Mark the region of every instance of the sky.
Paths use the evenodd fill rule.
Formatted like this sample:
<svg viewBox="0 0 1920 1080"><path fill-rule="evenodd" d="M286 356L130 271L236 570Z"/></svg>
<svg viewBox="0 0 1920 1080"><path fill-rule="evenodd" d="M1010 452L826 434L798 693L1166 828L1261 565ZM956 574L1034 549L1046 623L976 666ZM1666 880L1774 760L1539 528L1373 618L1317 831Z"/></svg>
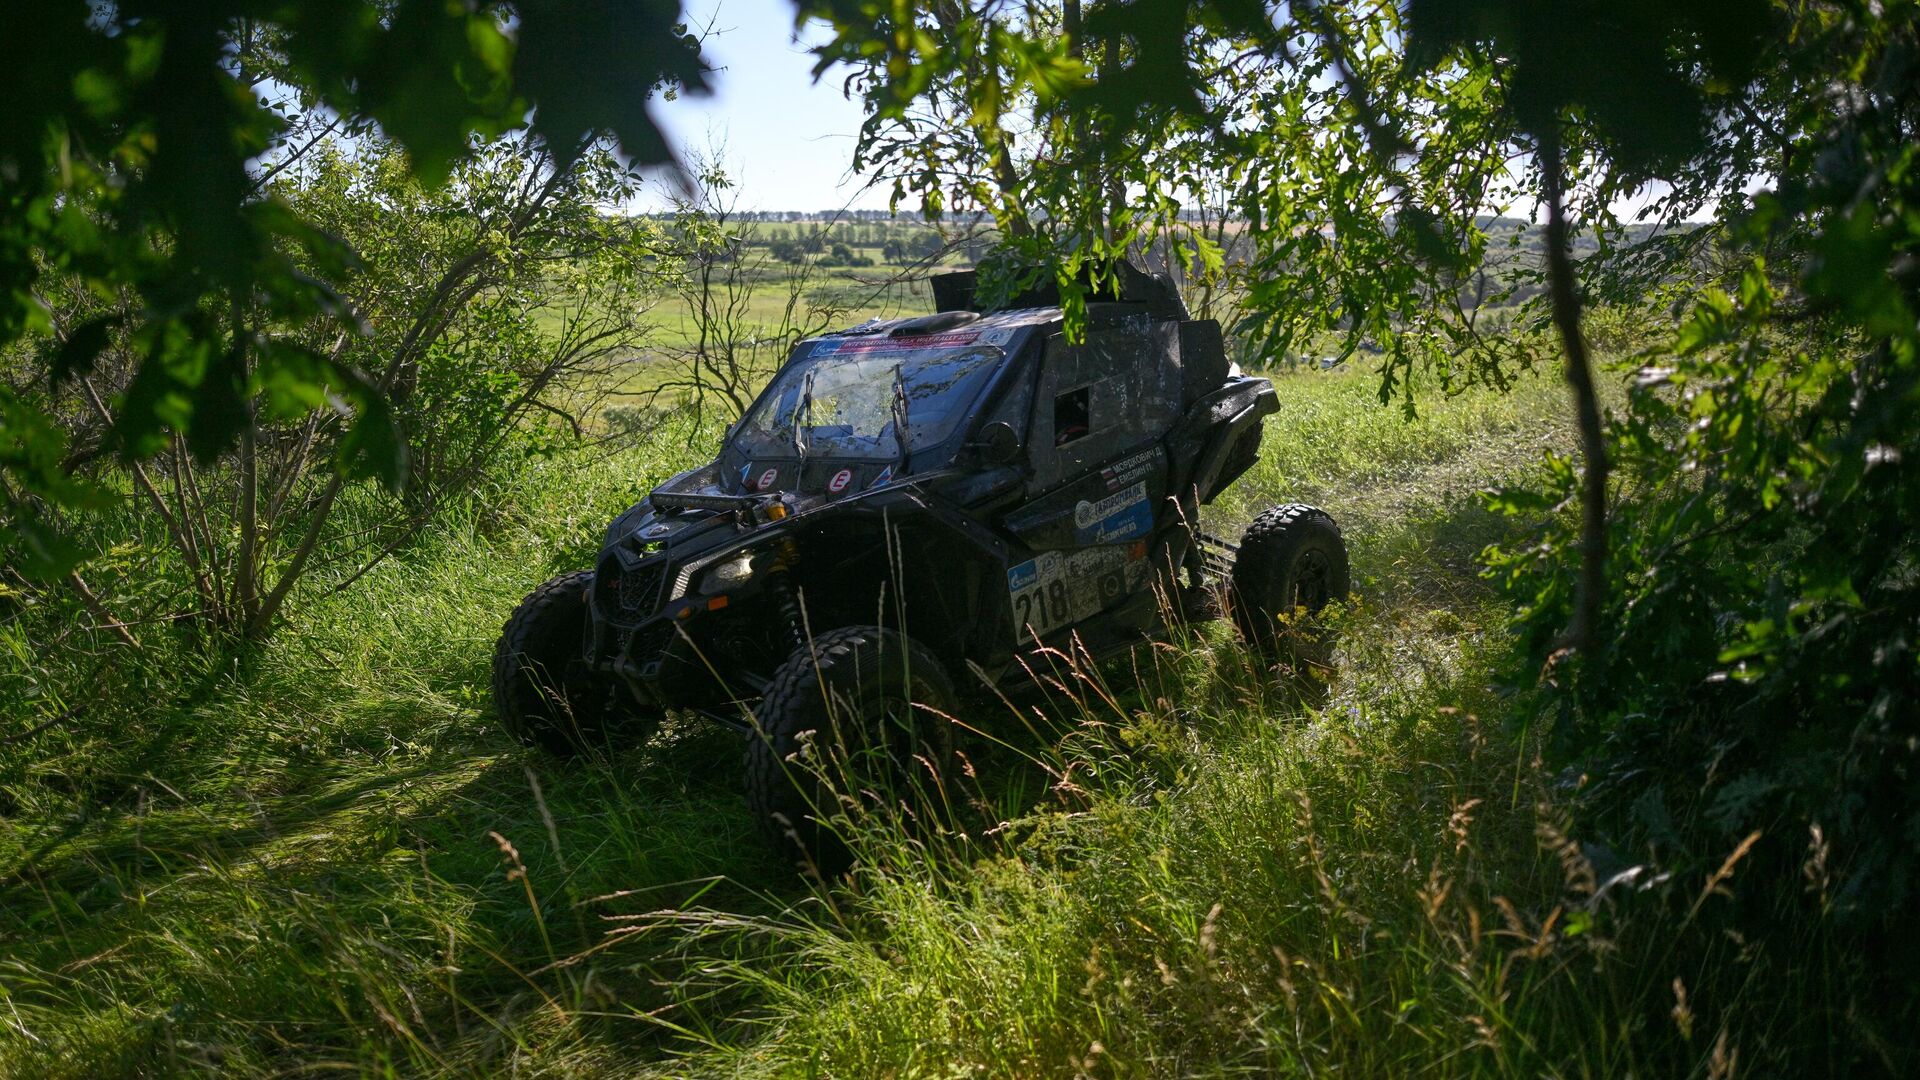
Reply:
<svg viewBox="0 0 1920 1080"><path fill-rule="evenodd" d="M710 26L704 50L715 94L655 103L657 117L683 155L720 159L735 184L739 210L885 209L890 191L877 189L862 193L862 180L847 174L863 113L858 103L846 100L839 87L845 76L828 72L817 84L810 75L814 61L805 44L794 42L794 7L791 0L687 0L687 18L696 31ZM643 208L663 208L667 201L664 184L655 184L656 191L640 203ZM812 40L823 38L825 32L815 29Z"/></svg>

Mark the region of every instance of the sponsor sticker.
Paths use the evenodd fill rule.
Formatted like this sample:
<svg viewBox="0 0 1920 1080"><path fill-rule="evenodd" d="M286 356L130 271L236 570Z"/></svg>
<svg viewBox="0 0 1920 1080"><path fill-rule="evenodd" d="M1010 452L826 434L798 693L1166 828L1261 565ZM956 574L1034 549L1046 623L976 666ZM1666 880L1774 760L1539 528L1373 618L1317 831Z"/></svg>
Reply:
<svg viewBox="0 0 1920 1080"><path fill-rule="evenodd" d="M834 474L827 487L830 493L838 494L847 488L852 478L852 470L843 468Z"/></svg>
<svg viewBox="0 0 1920 1080"><path fill-rule="evenodd" d="M1148 502L1144 499L1129 506L1122 512L1106 519L1080 534L1084 541L1093 544L1113 544L1145 537L1152 530L1152 513Z"/></svg>
<svg viewBox="0 0 1920 1080"><path fill-rule="evenodd" d="M1135 483L1123 491L1112 494L1096 502L1079 501L1075 508L1075 523L1077 528L1085 530L1128 509L1133 503L1144 503L1146 499L1146 487L1144 481Z"/></svg>
<svg viewBox="0 0 1920 1080"><path fill-rule="evenodd" d="M936 348L957 347L975 343L979 337L978 332L949 332L915 336L893 337L878 335L825 339L815 346L813 355L839 354L869 352L904 352Z"/></svg>
<svg viewBox="0 0 1920 1080"><path fill-rule="evenodd" d="M1139 538L1151 532L1153 519L1144 481L1139 481L1121 491L1095 502L1080 501L1075 508L1076 537L1079 542L1090 544L1111 544Z"/></svg>
<svg viewBox="0 0 1920 1080"><path fill-rule="evenodd" d="M1059 556L1055 553L1047 553L1017 565L1008 570L1008 588L1010 592L1017 592L1030 587L1041 579L1043 565L1048 569L1048 576L1056 575Z"/></svg>
<svg viewBox="0 0 1920 1080"><path fill-rule="evenodd" d="M763 491L771 487L777 478L778 469L774 467L769 467L759 475L756 490Z"/></svg>

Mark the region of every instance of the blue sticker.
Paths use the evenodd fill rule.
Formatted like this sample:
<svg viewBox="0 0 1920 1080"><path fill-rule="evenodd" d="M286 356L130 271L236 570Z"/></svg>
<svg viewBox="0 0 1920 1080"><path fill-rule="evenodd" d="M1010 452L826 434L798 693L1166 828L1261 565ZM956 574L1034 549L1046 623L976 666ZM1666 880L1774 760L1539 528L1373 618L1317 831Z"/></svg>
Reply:
<svg viewBox="0 0 1920 1080"><path fill-rule="evenodd" d="M1089 544L1117 543L1142 537L1151 532L1153 517L1150 502L1147 497L1145 481L1140 481L1121 491L1094 502L1081 501L1075 508L1076 537L1079 542Z"/></svg>
<svg viewBox="0 0 1920 1080"><path fill-rule="evenodd" d="M893 470L891 465L887 465L880 473L869 486L868 490L878 488L891 482L893 478Z"/></svg>
<svg viewBox="0 0 1920 1080"><path fill-rule="evenodd" d="M1086 543L1097 544L1117 543L1145 537L1152 529L1152 515L1150 505L1143 499L1120 512L1094 525L1090 531L1082 529L1081 536Z"/></svg>
<svg viewBox="0 0 1920 1080"><path fill-rule="evenodd" d="M1017 592L1030 586L1039 579L1038 560L1028 560L1009 569L1007 573L1009 592Z"/></svg>

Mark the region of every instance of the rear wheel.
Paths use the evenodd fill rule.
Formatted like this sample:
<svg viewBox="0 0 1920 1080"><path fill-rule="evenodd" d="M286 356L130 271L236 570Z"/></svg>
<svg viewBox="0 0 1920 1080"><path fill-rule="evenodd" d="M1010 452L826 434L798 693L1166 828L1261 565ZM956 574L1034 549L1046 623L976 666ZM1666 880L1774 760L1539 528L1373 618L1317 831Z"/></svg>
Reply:
<svg viewBox="0 0 1920 1080"><path fill-rule="evenodd" d="M748 800L752 813L777 850L827 878L850 867L853 857L840 832L848 819L876 811L918 821L944 813L951 749L950 722L956 693L940 661L926 647L890 629L862 626L833 630L797 651L775 673L754 716L756 730L749 735L745 755Z"/></svg>
<svg viewBox="0 0 1920 1080"><path fill-rule="evenodd" d="M646 740L660 716L635 707L628 693L614 679L593 670L584 660L582 648L589 615L587 598L593 579L592 571L574 571L545 582L526 597L505 624L493 658L493 690L497 711L507 729L524 743L560 756L573 756L593 748L606 748L613 737L635 744Z"/></svg>
<svg viewBox="0 0 1920 1080"><path fill-rule="evenodd" d="M1331 644L1316 617L1327 604L1346 599L1350 587L1348 557L1339 527L1327 513L1310 506L1291 504L1268 509L1256 517L1243 536L1232 570L1233 619L1246 640L1270 660L1324 667L1330 662Z"/></svg>

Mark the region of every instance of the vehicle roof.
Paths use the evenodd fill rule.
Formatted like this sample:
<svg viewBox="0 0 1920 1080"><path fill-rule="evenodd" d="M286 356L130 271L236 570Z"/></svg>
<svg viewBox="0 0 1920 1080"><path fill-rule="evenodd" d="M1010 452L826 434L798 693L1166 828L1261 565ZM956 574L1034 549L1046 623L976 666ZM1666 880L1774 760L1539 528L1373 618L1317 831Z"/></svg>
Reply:
<svg viewBox="0 0 1920 1080"><path fill-rule="evenodd" d="M1063 309L1056 305L991 311L965 321L954 321L953 315L976 313L945 313L870 320L856 326L830 331L805 340L800 344L866 338L879 339L896 334L902 348L937 348L976 343L1001 346L1011 344L1018 333L1029 329L1052 330L1065 323ZM1138 303L1097 301L1087 304L1089 322L1096 326L1130 318L1151 317L1150 309Z"/></svg>
<svg viewBox="0 0 1920 1080"><path fill-rule="evenodd" d="M1003 344L1011 338L1011 331L1061 323L1064 317L1061 307L1051 306L1018 309L986 313L973 320L942 326L940 316L908 316L886 320L873 319L855 326L827 332L809 340L823 340L859 337L886 337L915 323L930 324L924 332L909 332L899 336L906 347L922 341L928 344L962 344L977 341L987 344ZM926 339L947 339L937 342Z"/></svg>

